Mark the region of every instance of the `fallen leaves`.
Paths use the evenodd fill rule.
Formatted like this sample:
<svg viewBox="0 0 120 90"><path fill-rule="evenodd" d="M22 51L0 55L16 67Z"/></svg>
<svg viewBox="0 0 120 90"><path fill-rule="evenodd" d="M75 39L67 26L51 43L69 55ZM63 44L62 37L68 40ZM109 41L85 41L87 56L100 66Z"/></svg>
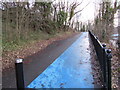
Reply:
<svg viewBox="0 0 120 90"><path fill-rule="evenodd" d="M52 38L50 38L46 40L41 40L33 42L32 42L17 50L13 51L3 51L2 56L2 67L3 71L6 70L13 68L14 68L15 59L18 58L24 58L31 55L36 53L39 52L40 52L49 45L55 41L63 40L64 39L68 38L77 34L78 33L70 33L68 34L66 33L61 36L57 36Z"/></svg>
<svg viewBox="0 0 120 90"><path fill-rule="evenodd" d="M99 87L100 88L104 87L101 85L103 84L102 81L101 72L98 60L97 59L95 51L93 46L92 45L91 43L90 45L90 49L91 53L90 51L91 58L92 70L91 74L93 75L94 81L92 84L94 84L96 88L97 87L98 88Z"/></svg>
<svg viewBox="0 0 120 90"><path fill-rule="evenodd" d="M111 63L112 68L111 66L112 74L112 88L120 88L120 85L119 84L120 82L118 82L120 80L118 80L120 73L118 70L120 67L119 61L120 63L119 59L120 55L119 54L119 49L116 47L110 44L109 46L108 44L109 48L113 49L112 50L112 56L113 54L112 58Z"/></svg>

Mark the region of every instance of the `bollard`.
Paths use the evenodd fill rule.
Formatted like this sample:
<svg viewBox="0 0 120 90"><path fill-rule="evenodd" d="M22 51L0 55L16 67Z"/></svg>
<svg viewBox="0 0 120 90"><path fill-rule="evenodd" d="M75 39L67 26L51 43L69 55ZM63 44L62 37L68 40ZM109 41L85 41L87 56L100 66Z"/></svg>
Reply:
<svg viewBox="0 0 120 90"><path fill-rule="evenodd" d="M111 80L111 57L112 59L111 49L108 49L107 52L107 65L108 75L107 80L108 78L107 82L108 80L108 85L107 83L108 87L107 90L111 90L111 85L112 87Z"/></svg>
<svg viewBox="0 0 120 90"><path fill-rule="evenodd" d="M24 81L23 68L23 59L16 59L15 65L16 75L16 79L17 89L22 89L20 88L24 89L25 85L24 87Z"/></svg>

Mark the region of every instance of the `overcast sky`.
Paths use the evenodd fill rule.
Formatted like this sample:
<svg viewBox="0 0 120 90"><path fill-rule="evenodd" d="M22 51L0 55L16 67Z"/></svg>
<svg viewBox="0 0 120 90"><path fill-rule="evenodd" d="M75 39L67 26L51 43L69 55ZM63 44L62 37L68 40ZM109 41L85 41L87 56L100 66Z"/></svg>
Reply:
<svg viewBox="0 0 120 90"><path fill-rule="evenodd" d="M77 7L76 11L78 11L82 9L84 7L86 8L81 12L81 16L79 12L78 16L77 14L77 20L83 22L88 22L88 20L91 21L93 21L95 16L97 15L98 11L99 5L102 0L83 0L83 1L81 5ZM67 2L68 1L69 3L76 2L80 3L82 0L60 0L56 0L56 2L61 1L66 1ZM37 0L40 1L45 1L43 0ZM111 0L113 2L116 0ZM116 18L116 22L119 22L117 20ZM36 1L34 0L29 0L32 1ZM110 1L108 0L103 0L106 1ZM74 17L75 19L76 17L76 16ZM119 2L120 0L117 1Z"/></svg>
<svg viewBox="0 0 120 90"><path fill-rule="evenodd" d="M57 3L58 1L66 1L67 2L68 1L69 3L72 3L72 2L78 2L78 3L81 3L81 1L83 1L82 4L78 6L76 9L76 11L78 11L85 7L85 9L82 12L78 13L77 18L77 20L82 22L87 22L89 19L90 21L94 19L94 15L95 15L95 2L98 7L99 0L56 0ZM76 16L73 17L76 18ZM80 13L82 13L80 14ZM89 3L89 4L88 3ZM87 4L88 4L88 5ZM87 5L87 6L86 6Z"/></svg>
<svg viewBox="0 0 120 90"><path fill-rule="evenodd" d="M78 10L82 9L84 7L86 8L81 12L81 15L79 15L77 16L77 19L79 21L87 23L88 21L93 21L95 16L98 14L99 3L100 4L101 0L83 0L83 3L76 9L77 12ZM115 15L116 18L115 18L115 20L114 20L115 22L114 23L115 23L115 26L117 26L118 25L118 18L117 18L118 16L117 16L118 14ZM75 2L75 1L80 3L82 0L68 0L69 2ZM111 0L113 3L115 0ZM85 7L88 4L88 6L87 7ZM120 2L120 0L117 1ZM105 1L108 1L108 0ZM67 1L67 0L66 0ZM89 4L88 3L89 3ZM120 4L120 3L119 4ZM75 17L74 18L75 18Z"/></svg>
<svg viewBox="0 0 120 90"><path fill-rule="evenodd" d="M87 21L90 20L90 21L94 19L94 14L95 14L95 3L94 4L95 0L83 0L83 3L77 8L79 10L79 9L82 9L84 7L86 8L81 12L81 14L79 18L80 21L85 22ZM81 0L77 0L79 3ZM89 3L89 4L88 3ZM88 4L88 5L87 4ZM87 6L86 6L87 5ZM86 7L85 6L86 6Z"/></svg>
<svg viewBox="0 0 120 90"><path fill-rule="evenodd" d="M78 10L79 10L84 7L89 3L89 4L81 13L81 14L78 19L80 20L78 21L87 22L89 19L89 21L93 21L95 16L97 15L100 2L102 1L100 0L83 0L83 2L77 9ZM81 2L82 0L69 0L69 2L75 2L73 1ZM113 2L116 0L111 0ZM117 1L119 2L120 0ZM109 0L107 0L107 1L108 1Z"/></svg>

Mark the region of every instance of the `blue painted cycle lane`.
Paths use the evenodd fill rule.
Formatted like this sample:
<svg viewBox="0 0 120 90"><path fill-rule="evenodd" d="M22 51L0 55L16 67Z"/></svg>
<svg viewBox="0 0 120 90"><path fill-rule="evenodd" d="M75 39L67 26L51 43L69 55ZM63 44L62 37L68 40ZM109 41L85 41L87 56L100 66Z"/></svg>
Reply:
<svg viewBox="0 0 120 90"><path fill-rule="evenodd" d="M88 32L83 32L80 37L66 50L49 66L48 66L44 72L43 72L34 80L26 87L28 88L94 88L94 86L93 81L94 83L93 77L91 71L92 73L90 57L89 44Z"/></svg>

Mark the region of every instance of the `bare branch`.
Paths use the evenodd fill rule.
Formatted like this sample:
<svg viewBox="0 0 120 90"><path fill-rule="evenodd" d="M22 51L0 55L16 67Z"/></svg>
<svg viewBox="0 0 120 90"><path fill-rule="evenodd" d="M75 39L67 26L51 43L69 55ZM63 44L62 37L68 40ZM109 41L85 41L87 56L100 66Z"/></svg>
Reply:
<svg viewBox="0 0 120 90"><path fill-rule="evenodd" d="M73 14L75 15L80 12L84 10L90 3L90 1L85 7L78 11Z"/></svg>

